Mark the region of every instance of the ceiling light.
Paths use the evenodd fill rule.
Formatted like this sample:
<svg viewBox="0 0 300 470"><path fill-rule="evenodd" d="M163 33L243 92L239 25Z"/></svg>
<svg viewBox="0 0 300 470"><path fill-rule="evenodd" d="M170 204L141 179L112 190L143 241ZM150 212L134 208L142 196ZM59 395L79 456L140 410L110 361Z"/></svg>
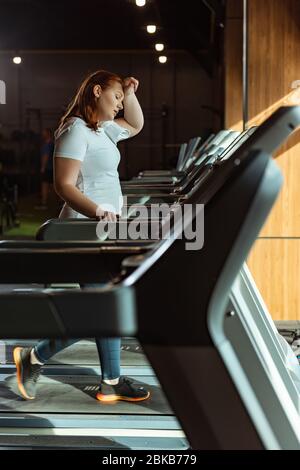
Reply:
<svg viewBox="0 0 300 470"><path fill-rule="evenodd" d="M164 44L158 43L156 45L155 43L155 48L157 51L161 51L164 50Z"/></svg>
<svg viewBox="0 0 300 470"><path fill-rule="evenodd" d="M162 63L166 63L167 61L167 57L165 56L159 56L159 62Z"/></svg>
<svg viewBox="0 0 300 470"><path fill-rule="evenodd" d="M151 34L155 33L156 31L156 26L154 25L147 25L147 32Z"/></svg>
<svg viewBox="0 0 300 470"><path fill-rule="evenodd" d="M13 58L13 62L16 64L21 64L22 60L22 58L18 56L17 56Z"/></svg>
<svg viewBox="0 0 300 470"><path fill-rule="evenodd" d="M136 4L138 7L142 7L145 6L146 2L146 0L136 0Z"/></svg>

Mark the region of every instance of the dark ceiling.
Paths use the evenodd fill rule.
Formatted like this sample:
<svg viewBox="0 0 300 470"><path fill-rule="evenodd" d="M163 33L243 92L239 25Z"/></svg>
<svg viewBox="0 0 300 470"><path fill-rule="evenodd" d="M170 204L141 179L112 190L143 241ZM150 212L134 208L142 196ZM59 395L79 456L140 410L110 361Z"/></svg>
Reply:
<svg viewBox="0 0 300 470"><path fill-rule="evenodd" d="M216 57L216 51L222 31L224 0L147 0L145 7L137 7L134 0L0 0L0 50L51 49L103 49L134 50L141 49L152 50L155 42L160 41L166 44L167 49L184 49L189 51L205 66L211 64ZM153 35L146 33L145 25L155 23L158 27L157 33Z"/></svg>
<svg viewBox="0 0 300 470"><path fill-rule="evenodd" d="M169 49L183 49L204 50L210 48L214 40L216 29L222 21L222 10L223 0L147 0L146 7L137 7L134 0L0 0L0 50L49 49L145 49L152 48L157 39L164 41ZM155 22L159 29L155 35L151 35L146 32L145 25Z"/></svg>

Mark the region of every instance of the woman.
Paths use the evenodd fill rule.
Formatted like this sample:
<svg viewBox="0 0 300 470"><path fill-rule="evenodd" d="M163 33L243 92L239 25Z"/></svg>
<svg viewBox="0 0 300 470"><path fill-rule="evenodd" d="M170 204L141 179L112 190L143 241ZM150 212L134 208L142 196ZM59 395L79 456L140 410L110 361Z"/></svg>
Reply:
<svg viewBox="0 0 300 470"><path fill-rule="evenodd" d="M66 202L59 216L63 218L76 217L86 217L112 221L116 220L116 215L121 213L122 203L122 195L117 168L120 160L120 154L116 144L121 140L135 136L143 127L143 114L135 93L138 87L138 80L132 77L122 80L119 76L107 71L100 70L90 75L84 80L62 119L56 134L54 157L54 183L56 192ZM103 402L122 400L135 402L147 399L151 394L142 387L136 386L130 379L120 376L120 338L95 338L102 371L102 379L96 399ZM36 395L36 387L42 366L54 354L77 341L77 339L65 340L42 340L33 348L14 348L14 360L16 365L18 387L21 394L25 399L34 399ZM124 105L124 118L115 118Z"/></svg>

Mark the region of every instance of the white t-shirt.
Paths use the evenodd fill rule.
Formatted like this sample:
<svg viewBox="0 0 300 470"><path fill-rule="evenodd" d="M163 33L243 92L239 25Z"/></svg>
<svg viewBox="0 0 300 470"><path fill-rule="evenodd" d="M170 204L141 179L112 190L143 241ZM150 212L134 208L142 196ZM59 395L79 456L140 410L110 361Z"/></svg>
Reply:
<svg viewBox="0 0 300 470"><path fill-rule="evenodd" d="M126 129L120 126L114 121L104 121L97 131L88 128L84 120L78 117L71 117L55 135L55 144L54 157L60 157L76 159L82 162L76 185L78 189L94 202L105 209L120 215L123 201L118 172L118 167L120 160L120 153L116 145L119 141L130 137L130 132ZM85 218L85 216L73 210L72 208L65 204L60 214L59 218Z"/></svg>

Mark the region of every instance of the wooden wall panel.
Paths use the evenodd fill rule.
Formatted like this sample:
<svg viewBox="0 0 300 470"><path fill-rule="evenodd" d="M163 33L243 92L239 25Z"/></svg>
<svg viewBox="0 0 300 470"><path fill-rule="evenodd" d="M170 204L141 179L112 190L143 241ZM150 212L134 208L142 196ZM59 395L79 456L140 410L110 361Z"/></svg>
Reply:
<svg viewBox="0 0 300 470"><path fill-rule="evenodd" d="M284 178L284 185L279 198L249 257L249 267L274 318L287 320L299 319L300 285L300 182L300 133L298 130L276 154L276 161L282 170ZM292 88L293 81L300 80L300 0L248 0L248 65L249 99L248 104L249 120L246 126L258 125L277 109L280 105L300 103L299 90L293 93ZM227 67L228 86L235 86L234 74ZM229 91L226 95L226 115L231 116L231 104ZM277 237L271 239L263 237Z"/></svg>
<svg viewBox="0 0 300 470"><path fill-rule="evenodd" d="M248 265L255 278L256 283L274 320L300 320L300 291L299 287L300 271L300 239L258 239L248 259Z"/></svg>
<svg viewBox="0 0 300 470"><path fill-rule="evenodd" d="M275 239L260 239L252 250L249 260L249 266L274 319L291 320L300 318L300 294L299 290L300 272L300 240L288 237L300 237L300 209L298 201L300 201L300 133L296 132L290 139L288 143L279 150L276 160L282 171L284 178L284 184L278 200L262 232L259 237L279 237ZM292 87L292 83L300 77L300 31L298 21L300 14L300 3L296 0L249 0L249 83L249 125L258 125L280 106L290 102Z"/></svg>
<svg viewBox="0 0 300 470"><path fill-rule="evenodd" d="M300 3L296 0L250 0L249 6L249 125L258 125L280 106L292 103L291 99L292 83L300 77L300 31L298 21L300 14ZM278 153L279 157L277 161L283 172L285 183L279 199L262 233L265 236L300 236L300 213L296 203L300 198L300 188L299 181L300 165L299 150L300 134L298 131L289 141L289 146L285 145ZM265 25L261 28L261 24Z"/></svg>
<svg viewBox="0 0 300 470"><path fill-rule="evenodd" d="M284 177L284 182L281 192L269 218L260 235L264 237L267 236L284 237L300 237L300 180L300 144L298 141L291 149L284 152L275 160L281 169ZM299 140L299 136L297 134L297 140Z"/></svg>
<svg viewBox="0 0 300 470"><path fill-rule="evenodd" d="M268 110L290 93L292 82L300 78L300 61L299 48L300 32L299 28L300 4L299 0L249 0L248 19L248 44L249 52L248 56L249 62L248 70L249 90L249 119L252 120L262 112L268 114Z"/></svg>
<svg viewBox="0 0 300 470"><path fill-rule="evenodd" d="M225 48L224 60L225 70L225 127L241 131L243 128L243 124L242 81L242 58L243 18L243 13L242 2L239 0L231 0L227 2L226 13Z"/></svg>

